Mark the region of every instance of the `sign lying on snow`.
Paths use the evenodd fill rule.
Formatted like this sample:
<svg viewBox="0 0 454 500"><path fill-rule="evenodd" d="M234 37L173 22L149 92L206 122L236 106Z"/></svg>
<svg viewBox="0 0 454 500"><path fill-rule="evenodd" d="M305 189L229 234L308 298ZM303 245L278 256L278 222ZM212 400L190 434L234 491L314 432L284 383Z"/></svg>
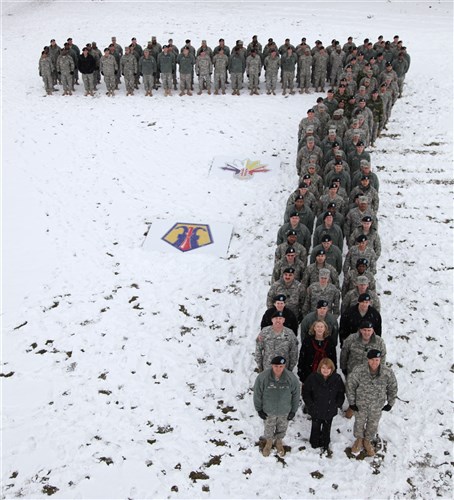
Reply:
<svg viewBox="0 0 454 500"><path fill-rule="evenodd" d="M210 171L210 174L219 177L229 177L241 180L248 180L259 177L269 177L277 174L280 164L279 160L274 157L268 158L260 157L262 158L248 157L245 155L239 155L235 156L214 156Z"/></svg>
<svg viewBox="0 0 454 500"><path fill-rule="evenodd" d="M181 222L173 220L168 220L164 221L156 221L151 225L143 246L144 249L169 253L180 253L211 254L222 257L226 257L232 233L233 226L225 223L203 221L202 223L196 222Z"/></svg>

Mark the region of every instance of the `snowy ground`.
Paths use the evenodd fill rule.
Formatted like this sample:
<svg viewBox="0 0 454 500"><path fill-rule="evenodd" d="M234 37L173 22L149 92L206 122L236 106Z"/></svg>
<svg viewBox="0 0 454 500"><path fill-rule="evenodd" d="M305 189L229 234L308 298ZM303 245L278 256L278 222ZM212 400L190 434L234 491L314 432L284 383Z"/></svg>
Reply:
<svg viewBox="0 0 454 500"><path fill-rule="evenodd" d="M452 253L453 249L452 102L452 4L440 2L299 3L3 2L2 23L3 148L2 475L3 497L108 498L412 498L451 497L454 430L452 426ZM280 44L288 35L294 43L301 38L345 41L349 34L361 43L365 36L391 38L398 32L413 58L404 97L396 104L388 132L378 143L372 162L381 179L380 231L384 249L379 263L378 282L384 320L383 336L399 383L400 402L382 420L379 433L388 448L382 461L348 459L344 451L352 442L352 422L338 416L332 425L333 458L322 458L307 445L310 423L300 412L290 427L286 441L292 450L284 459L262 458L255 443L263 427L252 406L254 343L269 284L276 233L283 217L285 200L296 184L295 166L297 124L317 96L228 96L125 98L123 86L117 97L84 98L81 86L72 98L45 97L37 70L40 49L54 36L60 44L70 35L79 46L94 39L102 49L113 34L124 45L133 35L143 44L153 34L163 41L172 36L179 47L189 37L197 47L203 37L213 47L222 35L230 46L238 37L248 42L255 33L263 43L271 35ZM140 249L150 223L172 217L233 223L234 233L227 259L187 254L171 256ZM212 157L232 151L265 156L278 155L283 167L278 176L264 183L223 181L207 175Z"/></svg>

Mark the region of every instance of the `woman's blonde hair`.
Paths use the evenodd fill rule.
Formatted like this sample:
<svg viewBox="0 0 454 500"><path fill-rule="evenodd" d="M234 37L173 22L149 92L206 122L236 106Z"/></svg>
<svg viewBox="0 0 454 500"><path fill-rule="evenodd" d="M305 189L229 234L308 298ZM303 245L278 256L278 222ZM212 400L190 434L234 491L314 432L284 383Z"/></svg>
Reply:
<svg viewBox="0 0 454 500"><path fill-rule="evenodd" d="M315 330L314 328L316 323L322 323L324 326L325 330L324 334L324 338L325 338L330 335L329 328L326 322L322 320L315 320L310 327L309 331L309 335L315 336Z"/></svg>
<svg viewBox="0 0 454 500"><path fill-rule="evenodd" d="M322 366L325 366L331 369L331 374L335 372L335 366L333 362L330 358L323 358L319 363L317 370L317 373L321 373L321 370Z"/></svg>

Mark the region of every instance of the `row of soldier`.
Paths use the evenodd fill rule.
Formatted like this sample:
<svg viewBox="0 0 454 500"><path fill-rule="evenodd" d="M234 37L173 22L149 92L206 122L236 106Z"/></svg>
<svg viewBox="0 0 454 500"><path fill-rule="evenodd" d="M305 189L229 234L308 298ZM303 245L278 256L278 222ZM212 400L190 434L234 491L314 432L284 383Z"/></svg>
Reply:
<svg viewBox="0 0 454 500"><path fill-rule="evenodd" d="M171 95L172 91L177 89L177 64L179 69L180 95L191 95L194 87L194 70L198 79L200 95L205 89L209 95L213 84L214 94L225 93L230 74L232 94L239 95L243 86L245 72L248 79L248 87L250 95L259 94L261 71L265 72L266 93L275 95L280 72L280 78L283 94L294 94L297 86L302 94L312 87L322 92L327 81L335 88L342 85L346 90L346 95L354 95L359 87L365 87L367 96L373 91L386 68L390 66L396 75L399 93L410 64L410 57L398 36L391 42L384 42L381 36L374 45L367 38L360 47L356 47L350 37L343 47L336 39L326 49L319 39L311 49L304 37L296 47L287 39L279 48L271 37L263 47L255 34L246 48L241 40L237 40L232 50L220 39L218 45L212 50L203 39L197 51L188 38L179 51L171 39L162 47L154 36L143 49L134 36L124 50L114 36L102 54L95 42L87 43L81 52L70 37L61 49L53 38L43 49L39 63L39 74L43 79L47 95L59 89L54 86L62 83L64 95L71 95L79 81L79 71L82 75L86 95L94 95L103 74L108 95L113 96L124 76L127 95L132 95L139 86L141 76L146 96L150 96L162 85L165 96Z"/></svg>
<svg viewBox="0 0 454 500"><path fill-rule="evenodd" d="M256 340L255 358L259 375L254 386L254 405L265 426L262 444L262 455L269 456L273 446L281 457L286 451L283 441L289 421L295 417L300 398L295 395L296 388L301 386L305 413L309 413L311 420L310 442L313 448L321 448L329 454L331 422L344 402L346 392L349 405L344 414L347 419L355 415L353 453L375 456L374 442L382 412L391 410L397 398L397 382L393 372L386 364L386 345L382 337L382 324L380 299L376 291L377 262L381 253L381 241L378 233L379 183L377 175L371 172L371 156L364 148L372 136L358 133L358 117L363 116L367 101L347 119L338 104L332 105L335 93L332 88L325 99L319 99L299 125L297 170L299 178L298 188L290 195L285 208L284 223L278 230L275 262L271 278L272 283L267 295L267 309L262 318L260 333ZM377 136L387 122L382 121L377 124ZM336 371L338 367L343 372L345 383ZM338 343L340 347L339 360L337 352ZM348 248L344 257L344 245ZM298 378L292 372L296 368Z"/></svg>

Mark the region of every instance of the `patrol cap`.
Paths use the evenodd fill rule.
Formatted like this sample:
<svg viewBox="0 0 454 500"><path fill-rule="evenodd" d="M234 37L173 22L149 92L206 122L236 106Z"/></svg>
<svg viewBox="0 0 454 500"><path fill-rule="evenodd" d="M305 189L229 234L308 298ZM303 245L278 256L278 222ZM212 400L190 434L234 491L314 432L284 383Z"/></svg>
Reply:
<svg viewBox="0 0 454 500"><path fill-rule="evenodd" d="M361 235L360 235L356 238L356 242L358 243L363 242L368 240L367 236L363 234Z"/></svg>
<svg viewBox="0 0 454 500"><path fill-rule="evenodd" d="M330 211L326 211L323 216L323 220L324 220L328 217L330 216L333 217L333 213Z"/></svg>
<svg viewBox="0 0 454 500"><path fill-rule="evenodd" d="M324 234L321 239L321 242L327 242L332 241L332 237L328 234Z"/></svg>
<svg viewBox="0 0 454 500"><path fill-rule="evenodd" d="M282 311L276 311L272 314L272 318L279 317L284 317L284 315Z"/></svg>
<svg viewBox="0 0 454 500"><path fill-rule="evenodd" d="M290 230L287 232L287 236L297 236L297 234L295 230Z"/></svg>
<svg viewBox="0 0 454 500"><path fill-rule="evenodd" d="M362 203L368 203L368 198L365 196L359 196L359 202Z"/></svg>
<svg viewBox="0 0 454 500"><path fill-rule="evenodd" d="M364 294L360 294L358 298L358 302L370 301L371 299L370 295L367 293L362 293Z"/></svg>
<svg viewBox="0 0 454 500"><path fill-rule="evenodd" d="M280 356L275 356L271 361L271 365L284 365L286 364L286 360L284 357Z"/></svg>
<svg viewBox="0 0 454 500"><path fill-rule="evenodd" d="M307 168L310 169L315 169L316 167L316 165L312 163L308 164Z"/></svg>
<svg viewBox="0 0 454 500"><path fill-rule="evenodd" d="M360 166L362 167L368 165L366 166L370 166L370 164L368 160L364 159L360 160Z"/></svg>
<svg viewBox="0 0 454 500"><path fill-rule="evenodd" d="M283 272L284 273L294 274L295 273L295 269L292 267L288 267L284 269Z"/></svg>
<svg viewBox="0 0 454 500"><path fill-rule="evenodd" d="M361 134L360 130L359 129L355 129L352 134L354 136L358 136L358 138Z"/></svg>
<svg viewBox="0 0 454 500"><path fill-rule="evenodd" d="M372 222L372 217L368 215L364 216L361 220L363 222Z"/></svg>
<svg viewBox="0 0 454 500"><path fill-rule="evenodd" d="M308 127L307 125L306 132L314 132L314 129L313 125L309 125Z"/></svg>
<svg viewBox="0 0 454 500"><path fill-rule="evenodd" d="M286 300L286 296L284 294L280 294L275 296L274 295L273 302L280 301L285 302Z"/></svg>
<svg viewBox="0 0 454 500"><path fill-rule="evenodd" d="M358 284L369 284L369 278L367 276L361 275L362 276L357 276L355 281L357 285Z"/></svg>
<svg viewBox="0 0 454 500"><path fill-rule="evenodd" d="M319 300L317 303L316 308L318 309L324 307L328 307L328 302L325 300Z"/></svg>
<svg viewBox="0 0 454 500"><path fill-rule="evenodd" d="M336 109L333 114L334 115L342 115L344 112L344 110L342 109Z"/></svg>
<svg viewBox="0 0 454 500"><path fill-rule="evenodd" d="M369 262L368 259L364 258L358 258L356 262L356 267L363 265L368 266Z"/></svg>
<svg viewBox="0 0 454 500"><path fill-rule="evenodd" d="M315 142L315 140L313 136L307 136L306 138L307 142Z"/></svg>
<svg viewBox="0 0 454 500"><path fill-rule="evenodd" d="M286 250L285 254L287 255L290 254L296 254L296 252L294 248L292 247L288 247Z"/></svg>
<svg viewBox="0 0 454 500"><path fill-rule="evenodd" d="M372 349L368 351L367 355L367 359L380 358L382 357L382 352L376 349Z"/></svg>
<svg viewBox="0 0 454 500"><path fill-rule="evenodd" d="M295 211L292 211L290 214L290 218L293 217L299 217L300 213L299 215L299 212Z"/></svg>
<svg viewBox="0 0 454 500"><path fill-rule="evenodd" d="M334 93L333 89L328 89L327 93Z"/></svg>
<svg viewBox="0 0 454 500"><path fill-rule="evenodd" d="M322 278L328 278L330 277L330 273L329 269L321 269L319 272L319 277Z"/></svg>
<svg viewBox="0 0 454 500"><path fill-rule="evenodd" d="M316 256L322 255L326 255L326 253L324 249L320 249L316 252Z"/></svg>

